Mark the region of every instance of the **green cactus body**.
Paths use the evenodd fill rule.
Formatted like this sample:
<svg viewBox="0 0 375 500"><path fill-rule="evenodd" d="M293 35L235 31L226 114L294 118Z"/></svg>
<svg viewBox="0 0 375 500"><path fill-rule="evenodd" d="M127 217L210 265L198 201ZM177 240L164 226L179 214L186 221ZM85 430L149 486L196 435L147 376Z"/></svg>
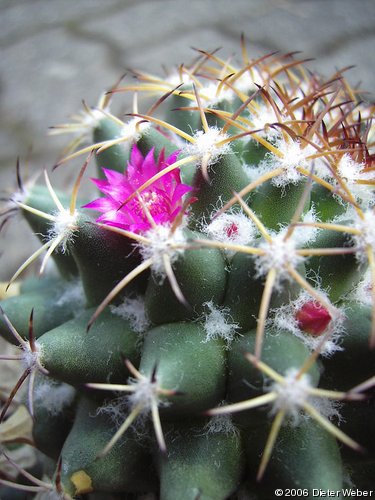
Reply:
<svg viewBox="0 0 375 500"><path fill-rule="evenodd" d="M121 172L123 172L129 158L129 145L125 143L118 144L115 144L100 152L95 156L99 174L102 175L101 170L102 167L109 168ZM109 117L101 118L93 131L93 139L95 143L100 143L121 137L122 125Z"/></svg>
<svg viewBox="0 0 375 500"><path fill-rule="evenodd" d="M24 293L18 297L11 297L3 300L0 305L21 336L26 339L28 338L29 326L29 320L31 312L34 308L34 319L33 324L34 336L37 338L47 331L67 321L75 315L76 307L81 308L85 304L82 300L82 288L74 282L66 282L62 281L56 286L47 286L40 289L31 291ZM3 319L4 318L0 318L0 334L10 342L16 342Z"/></svg>
<svg viewBox="0 0 375 500"><path fill-rule="evenodd" d="M345 294L354 289L363 276L364 271L364 267L360 266L354 254L349 253L340 255L321 257L313 257L308 261L309 273L319 273L323 287L329 290L330 299L334 302L340 300ZM351 243L349 236L344 234L331 231L322 231L315 241L312 247L327 248L335 248L339 247L346 248L350 247ZM340 269L340 279L336 278Z"/></svg>
<svg viewBox="0 0 375 500"><path fill-rule="evenodd" d="M212 248L203 248L195 250L185 250L184 254L180 256L174 265L174 273L189 307L179 301L175 296L167 279L162 279L156 275L151 276L146 290L145 301L146 310L151 321L156 324L166 323L199 317L203 312L203 304L208 301L213 301L217 304L221 304L226 284L225 260L219 250ZM186 231L187 237L192 240L206 237L196 232Z"/></svg>
<svg viewBox="0 0 375 500"><path fill-rule="evenodd" d="M154 128L148 128L142 135L137 142L138 148L145 156L153 147L155 156L158 156L163 149L166 156L168 156L175 152L177 148L175 144L164 134L158 130Z"/></svg>
<svg viewBox="0 0 375 500"><path fill-rule="evenodd" d="M371 329L371 306L360 304L356 302L345 302L344 308L347 314L347 317L343 324L343 329L346 333L343 337L341 345L342 350L338 351L336 355L326 360L325 366L325 370L323 375L328 383L337 390L343 390L349 382L356 384L371 377L375 368L375 355L374 351L368 352L368 340ZM348 366L356 366L355 373L348 373Z"/></svg>
<svg viewBox="0 0 375 500"><path fill-rule="evenodd" d="M257 166L265 157L268 151L265 147L261 145L252 139L242 142L242 146L240 149L240 154L243 161L246 165L253 165ZM241 144L238 140L236 144Z"/></svg>
<svg viewBox="0 0 375 500"><path fill-rule="evenodd" d="M20 349L0 356L0 360L20 363L23 370L0 411L0 433L13 415L20 386L29 384L26 402L34 417L33 440L49 465L50 483L26 477L33 485L30 493L45 493L53 498L94 500L158 498L165 500L269 500L276 488L301 489L304 497L313 498L313 490L336 491L349 484L368 489L375 474L373 408L375 326L374 287L375 266L374 127L370 119L374 107L360 102L356 91L338 73L327 81L304 70L291 54L244 61L239 68L215 54L205 53L190 69L179 67L179 85L139 72L140 81L111 96L125 98L129 91L159 93L148 115L137 108L126 123L110 113L108 95L82 119L82 135L73 144L81 143L91 126L94 142L59 161L68 170L70 160L93 150L100 173L88 202L77 201L81 186L90 187L83 168L70 192L53 191L53 179L27 187L12 196L3 213L19 211L43 243L9 280L20 284L18 296L1 298L0 335ZM21 280L24 269L44 253L38 276ZM4 479L0 461L0 496L21 485ZM16 435L10 447L30 442L31 436ZM81 121L72 127L62 126L59 131L79 130ZM58 273L46 263L53 256ZM166 111L164 119L152 113Z"/></svg>
<svg viewBox="0 0 375 500"><path fill-rule="evenodd" d="M274 186L269 182L259 188L254 195L251 200L250 206L255 212L262 215L262 221L268 228L276 230L282 225L288 224L292 218L304 193L306 186L306 182L301 182L297 184L285 187L278 187ZM304 204L304 209L307 210L310 208L310 196L308 196Z"/></svg>
<svg viewBox="0 0 375 500"><path fill-rule="evenodd" d="M248 331L256 326L256 319L259 309L264 286L263 278L257 277L257 273L254 256L238 252L232 259L224 303L230 309L233 320L239 324L241 330ZM299 294L299 287L292 283L287 288L280 290L274 292L271 299L271 307L277 307L292 300ZM247 297L247 301L241 299ZM303 275L305 271L301 268Z"/></svg>
<svg viewBox="0 0 375 500"><path fill-rule="evenodd" d="M43 376L39 376L36 381L35 392L36 397L33 406L34 414L33 439L38 449L46 455L56 461L59 457L63 445L71 429L74 419L76 410L75 397L76 393L74 388L65 383L61 383Z"/></svg>
<svg viewBox="0 0 375 500"><path fill-rule="evenodd" d="M224 499L234 492L240 483L244 464L244 456L242 444L239 433L227 433L223 430L207 435L207 430L202 424L191 425L183 424L177 427L169 425L167 429L168 435L168 454L166 459L161 463L160 478L161 483L160 498L164 500L179 498L183 500L192 500L198 497L207 500Z"/></svg>
<svg viewBox="0 0 375 500"><path fill-rule="evenodd" d="M262 394L265 386L267 385L267 378L261 373L245 359L244 353L254 351L255 343L255 331L253 330L244 334L234 343L228 358L228 368L229 372L228 381L228 399L233 402L241 401ZM302 366L309 355L309 351L305 345L298 339L287 331L276 332L274 331L267 331L263 348L263 360L271 367L280 373L285 373L289 368ZM239 413L233 417L244 427L259 425L263 421L269 409L263 407L256 411L250 410ZM318 385L320 375L317 365L313 365L310 370L309 375L314 386Z"/></svg>
<svg viewBox="0 0 375 500"><path fill-rule="evenodd" d="M126 436L107 456L100 460L97 457L108 440L113 424L108 416L97 413L98 404L83 398L77 410L77 415L73 426L62 449L62 483L65 490L72 496L93 491L110 491L114 492L126 490L133 492L148 490L153 487L153 475L150 469L150 460L145 459L144 449L134 436L130 437ZM144 470L148 465L148 473L145 477Z"/></svg>
<svg viewBox="0 0 375 500"><path fill-rule="evenodd" d="M345 213L345 206L342 202L341 204L336 200L332 197L331 193L327 189L322 186L318 185L314 185L311 191L311 199L322 221L329 221L333 219L337 216L339 216Z"/></svg>
<svg viewBox="0 0 375 500"><path fill-rule="evenodd" d="M41 350L41 361L44 366L54 378L76 385L88 382L120 382L128 374L123 362L123 356L137 365L139 356L137 348L137 336L123 319L107 311L103 315L87 333L87 324L95 309L90 309L81 314L79 318L64 323L49 331L39 338L39 343ZM103 346L103 336L106 340ZM107 370L110 365L112 370Z"/></svg>
<svg viewBox="0 0 375 500"><path fill-rule="evenodd" d="M237 158L234 153L230 152L215 162L209 169L209 174L210 179L207 183L200 169L194 179L194 186L199 191L200 195L198 199L192 206L192 220L201 220L202 217L210 218L213 212L219 208L232 198L233 191L239 191L247 185L248 181L247 177L240 162Z"/></svg>
<svg viewBox="0 0 375 500"><path fill-rule="evenodd" d="M165 118L167 122L185 132L190 133L199 128L199 113L196 111L179 110L178 108L188 107L192 105L192 101L186 97L184 97L184 92L190 94L193 90L192 86L188 85L183 85L178 88L177 93L174 93L168 100L166 105Z"/></svg>
<svg viewBox="0 0 375 500"><path fill-rule="evenodd" d="M149 331L145 340L140 367L141 372L149 376L155 368L157 382L162 388L176 390L178 395L168 397L167 404L162 410L163 414L182 416L188 414L198 414L205 410L209 401L209 406L213 406L221 401L225 394L226 368L222 342L213 340L206 342L204 351L201 346L205 341L205 334L201 327L193 323L175 323L157 327Z"/></svg>
<svg viewBox="0 0 375 500"><path fill-rule="evenodd" d="M95 225L89 217L82 215L78 223L77 238L69 245L69 249L74 258L80 273L84 289L88 307L99 304L103 298L120 280L125 275L129 272L140 262L138 253L132 241L106 229ZM145 289L146 284L144 279L141 277L126 290L127 293L136 293ZM111 259L105 258L109 255L114 255Z"/></svg>
<svg viewBox="0 0 375 500"><path fill-rule="evenodd" d="M289 425L282 428L279 443L276 447L267 472L266 498L267 492L272 495L275 488L289 488L304 489L306 497L310 499L314 498L314 490L332 491L336 492L341 490L343 483L343 475L339 450L336 442L331 436L310 420L300 422L298 426ZM245 439L246 447L250 462L255 466L262 449L262 440L267 434L267 429L257 428L248 432ZM333 498L340 498L336 494Z"/></svg>

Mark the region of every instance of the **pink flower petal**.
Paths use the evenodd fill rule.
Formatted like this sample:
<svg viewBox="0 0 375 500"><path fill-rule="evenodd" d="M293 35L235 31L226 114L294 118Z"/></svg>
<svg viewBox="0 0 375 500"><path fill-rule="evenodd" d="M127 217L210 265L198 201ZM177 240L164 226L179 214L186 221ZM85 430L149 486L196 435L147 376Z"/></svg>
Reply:
<svg viewBox="0 0 375 500"><path fill-rule="evenodd" d="M124 174L103 168L106 179L91 179L94 183L105 196L89 203L84 207L102 212L101 216L96 220L104 223L138 233L148 230L151 225L146 213L145 206L156 224L171 224L175 218L182 210L183 197L193 189L192 187L181 183L180 173L177 169L165 174L140 194L142 200L135 196L124 205L125 200L154 175L176 162L179 152L177 150L165 160L165 150L161 151L156 162L153 147L144 158L136 143L132 148L129 162Z"/></svg>
<svg viewBox="0 0 375 500"><path fill-rule="evenodd" d="M103 212L106 212L112 210L113 208L111 200L110 200L106 198L99 198L83 206L82 208L87 208Z"/></svg>
<svg viewBox="0 0 375 500"><path fill-rule="evenodd" d="M116 171L104 168L102 168L103 172L105 175L107 179L108 183L113 184L119 184L122 182L123 182L124 175Z"/></svg>
<svg viewBox="0 0 375 500"><path fill-rule="evenodd" d="M131 150L131 152L129 164L134 166L134 169L137 171L141 170L142 164L144 160L144 158L141 152L136 144L134 144Z"/></svg>

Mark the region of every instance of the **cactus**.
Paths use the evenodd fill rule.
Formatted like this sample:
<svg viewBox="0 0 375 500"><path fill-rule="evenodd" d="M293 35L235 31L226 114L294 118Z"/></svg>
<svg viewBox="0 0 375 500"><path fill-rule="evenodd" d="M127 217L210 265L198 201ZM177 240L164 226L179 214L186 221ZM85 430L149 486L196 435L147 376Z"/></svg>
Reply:
<svg viewBox="0 0 375 500"><path fill-rule="evenodd" d="M0 426L14 415L16 391L28 380L26 404L34 420L32 445L40 450L48 480L19 466L3 445L4 458L17 471L18 480L0 472L1 496L13 488L51 498L151 498L189 500L271 498L276 488L300 489L306 497L313 498L313 489L338 491L348 485L364 489L375 472L375 432L370 390L374 384L375 310L375 233L372 105L363 103L359 89L351 87L339 71L327 80L305 69L303 60L272 54L251 61L242 40L242 63L223 61L216 53L201 51L192 66L181 66L164 79L136 71L137 83L116 83L92 109L86 105L74 123L52 127L51 134L74 132L74 138L55 167L66 168L71 160L87 156L69 193L55 190L46 172L44 183L22 182L4 207L5 215L21 214L43 243L9 280L19 284L19 293L1 301L0 335L19 349L0 358L20 362L24 370L1 409ZM123 121L111 112L112 100L134 94L133 110ZM38 279L21 277L27 266L44 254ZM137 96L156 97L153 106L141 113L137 103ZM84 172L94 157L98 168L90 183ZM91 185L93 194L81 199L81 184Z"/></svg>

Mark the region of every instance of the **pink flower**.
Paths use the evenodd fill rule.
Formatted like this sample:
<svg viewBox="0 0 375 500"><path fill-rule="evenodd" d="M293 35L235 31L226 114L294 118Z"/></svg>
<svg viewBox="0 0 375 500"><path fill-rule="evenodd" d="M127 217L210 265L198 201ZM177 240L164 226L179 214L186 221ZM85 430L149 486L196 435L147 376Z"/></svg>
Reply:
<svg viewBox="0 0 375 500"><path fill-rule="evenodd" d="M99 211L103 214L96 221L137 233L144 232L152 227L142 205L146 206L153 219L157 225L166 225L171 224L182 209L182 197L194 188L181 183L180 173L177 169L162 176L141 193L142 203L138 197L134 197L123 206L124 201L153 176L175 162L180 151L175 152L165 160L163 149L155 163L153 147L144 158L136 144L132 148L127 168L124 174L111 170L103 168L106 179L92 179L101 192L105 194L105 197L99 198L82 207Z"/></svg>

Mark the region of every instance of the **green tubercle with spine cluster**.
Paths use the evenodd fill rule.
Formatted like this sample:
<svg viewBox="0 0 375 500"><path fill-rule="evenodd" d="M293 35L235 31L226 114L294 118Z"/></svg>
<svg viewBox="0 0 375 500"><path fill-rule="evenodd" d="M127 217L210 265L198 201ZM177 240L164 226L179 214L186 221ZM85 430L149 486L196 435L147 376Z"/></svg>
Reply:
<svg viewBox="0 0 375 500"><path fill-rule="evenodd" d="M351 87L340 72L326 80L306 70L302 62L290 56L269 56L251 61L243 42L241 64L228 63L215 54L202 51L193 66L182 66L165 80L137 72L137 84L118 83L92 108L86 107L74 124L53 127L52 133L74 132L76 136L57 166L68 169L70 160L89 155L69 193L53 189L53 177L45 173L45 183L19 183L19 191L11 196L3 213L20 213L42 244L9 280L19 284L19 293L1 301L0 335L19 349L0 358L23 365L23 373L1 408L0 430L17 416L17 391L24 383L29 385L25 402L33 419L33 435L22 445L18 435L2 445L3 459L17 473L0 472L0 498L12 498L10 493L70 499L143 498L144 493L161 500L268 499L276 488L302 489L312 499L314 489L366 488L375 473L375 433L372 389L375 375L375 225L373 104L363 104L359 90ZM158 96L150 109L139 111L136 99L131 115L122 121L109 110L113 100L134 94ZM27 470L10 457L11 450L21 446L38 448L50 479ZM23 278L23 271L41 257L41 278ZM98 189L87 201L79 198L83 183ZM94 156L98 169L91 183L84 171Z"/></svg>

